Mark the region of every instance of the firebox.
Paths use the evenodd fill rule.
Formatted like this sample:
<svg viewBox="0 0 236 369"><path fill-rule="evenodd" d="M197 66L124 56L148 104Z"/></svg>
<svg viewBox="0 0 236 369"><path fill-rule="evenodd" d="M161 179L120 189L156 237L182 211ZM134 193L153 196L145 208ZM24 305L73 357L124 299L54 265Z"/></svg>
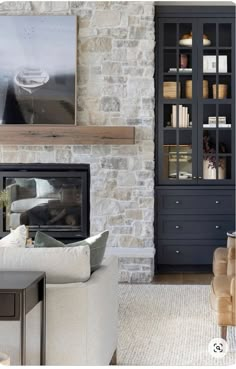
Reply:
<svg viewBox="0 0 236 369"><path fill-rule="evenodd" d="M0 237L2 237L18 226L25 223L29 228L30 236L34 237L36 231L40 230L65 242L69 242L86 238L89 234L90 190L90 170L88 164L0 164L0 190L6 190L6 200L0 214Z"/></svg>

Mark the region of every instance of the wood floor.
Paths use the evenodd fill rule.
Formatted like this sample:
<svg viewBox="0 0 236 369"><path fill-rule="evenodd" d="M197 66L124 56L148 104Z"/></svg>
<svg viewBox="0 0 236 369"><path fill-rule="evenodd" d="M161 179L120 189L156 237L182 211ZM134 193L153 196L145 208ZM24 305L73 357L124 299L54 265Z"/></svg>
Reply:
<svg viewBox="0 0 236 369"><path fill-rule="evenodd" d="M213 274L209 273L179 273L177 274L163 274L155 275L153 280L152 283L155 284L174 284L172 285L181 284L195 284L208 285L210 284L213 277Z"/></svg>

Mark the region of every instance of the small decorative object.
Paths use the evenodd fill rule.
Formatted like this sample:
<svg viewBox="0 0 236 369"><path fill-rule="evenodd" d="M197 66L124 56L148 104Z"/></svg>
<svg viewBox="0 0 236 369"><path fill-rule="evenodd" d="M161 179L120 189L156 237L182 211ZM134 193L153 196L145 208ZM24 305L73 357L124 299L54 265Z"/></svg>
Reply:
<svg viewBox="0 0 236 369"><path fill-rule="evenodd" d="M188 80L186 81L185 90L186 98L192 99L192 80ZM208 82L207 80L203 80L203 98L208 98L209 89L208 88Z"/></svg>
<svg viewBox="0 0 236 369"><path fill-rule="evenodd" d="M217 85L215 84L214 83L212 87L213 89L213 97L214 99L219 98L217 99L223 99L227 98L227 90L228 86L225 84L218 84L218 98L217 96Z"/></svg>
<svg viewBox="0 0 236 369"><path fill-rule="evenodd" d="M179 41L179 45L184 46L192 46L192 32L188 33L190 34L186 34L182 35L180 40ZM207 35L203 34L203 46L207 46L211 45L211 41L208 39Z"/></svg>
<svg viewBox="0 0 236 369"><path fill-rule="evenodd" d="M177 82L168 81L163 83L163 97L167 99L173 99L177 98ZM178 88L178 94L180 98L181 89L181 85L179 81Z"/></svg>
<svg viewBox="0 0 236 369"><path fill-rule="evenodd" d="M203 162L203 178L205 179L209 179L213 180L217 179L216 172L216 167L211 166L208 159L204 159ZM220 159L219 158L218 173L218 179L220 180L225 179L226 167L226 159L224 158Z"/></svg>
<svg viewBox="0 0 236 369"><path fill-rule="evenodd" d="M10 364L10 358L7 354L3 353L0 352L0 366L9 366Z"/></svg>
<svg viewBox="0 0 236 369"><path fill-rule="evenodd" d="M228 124L225 116L219 116L218 119L218 127L223 128L230 128L231 126L231 125L229 122ZM211 128L216 128L216 126L217 118L214 116L209 116L208 118L208 122L207 124L203 124L203 127L206 128L210 127Z"/></svg>
<svg viewBox="0 0 236 369"><path fill-rule="evenodd" d="M225 179L226 175L226 158L222 158L218 159L218 164L217 166L216 157L216 151L215 146L212 141L209 135L206 134L203 138L203 151L204 155L203 166L203 179L217 179L217 169L218 171L218 179ZM225 144L221 143L220 146L220 153L225 153L226 151Z"/></svg>
<svg viewBox="0 0 236 369"><path fill-rule="evenodd" d="M180 54L180 68L185 68L183 69L187 68L188 62L188 55L186 54Z"/></svg>
<svg viewBox="0 0 236 369"><path fill-rule="evenodd" d="M214 116L209 116L208 119L208 124L216 124L216 117ZM218 123L226 124L226 116L218 116Z"/></svg>
<svg viewBox="0 0 236 369"><path fill-rule="evenodd" d="M204 55L203 58L203 73L216 73L216 55ZM228 69L227 68L227 55L219 55L218 58L218 72L221 73L227 73Z"/></svg>

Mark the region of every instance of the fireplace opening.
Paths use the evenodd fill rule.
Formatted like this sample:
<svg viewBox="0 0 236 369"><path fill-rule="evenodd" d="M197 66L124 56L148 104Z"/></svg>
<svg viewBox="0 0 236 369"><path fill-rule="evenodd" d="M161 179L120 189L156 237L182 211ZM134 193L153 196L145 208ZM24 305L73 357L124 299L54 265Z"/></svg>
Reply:
<svg viewBox="0 0 236 369"><path fill-rule="evenodd" d="M61 239L65 242L70 242L75 239L83 239L89 236L89 210L90 176L89 165L85 164L5 164L0 166L0 186L1 190L6 190L7 197L7 201L3 209L1 209L0 226L0 238L18 226L25 223L29 228L30 236L33 238L37 230L41 230L54 237Z"/></svg>

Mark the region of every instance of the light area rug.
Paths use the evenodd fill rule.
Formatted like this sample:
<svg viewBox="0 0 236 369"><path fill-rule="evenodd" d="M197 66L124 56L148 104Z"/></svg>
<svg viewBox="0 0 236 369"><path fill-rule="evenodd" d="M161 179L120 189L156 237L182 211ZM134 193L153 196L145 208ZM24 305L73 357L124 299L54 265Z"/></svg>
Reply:
<svg viewBox="0 0 236 369"><path fill-rule="evenodd" d="M200 285L123 285L119 285L119 324L118 347L118 365L146 365L165 366L170 365L175 366L179 365L202 366L233 365L236 361L236 345L235 328L229 328L228 334L229 352L224 358L213 358L208 352L208 344L212 338L219 337L219 328L217 327L214 314L210 307L209 298L210 286Z"/></svg>

